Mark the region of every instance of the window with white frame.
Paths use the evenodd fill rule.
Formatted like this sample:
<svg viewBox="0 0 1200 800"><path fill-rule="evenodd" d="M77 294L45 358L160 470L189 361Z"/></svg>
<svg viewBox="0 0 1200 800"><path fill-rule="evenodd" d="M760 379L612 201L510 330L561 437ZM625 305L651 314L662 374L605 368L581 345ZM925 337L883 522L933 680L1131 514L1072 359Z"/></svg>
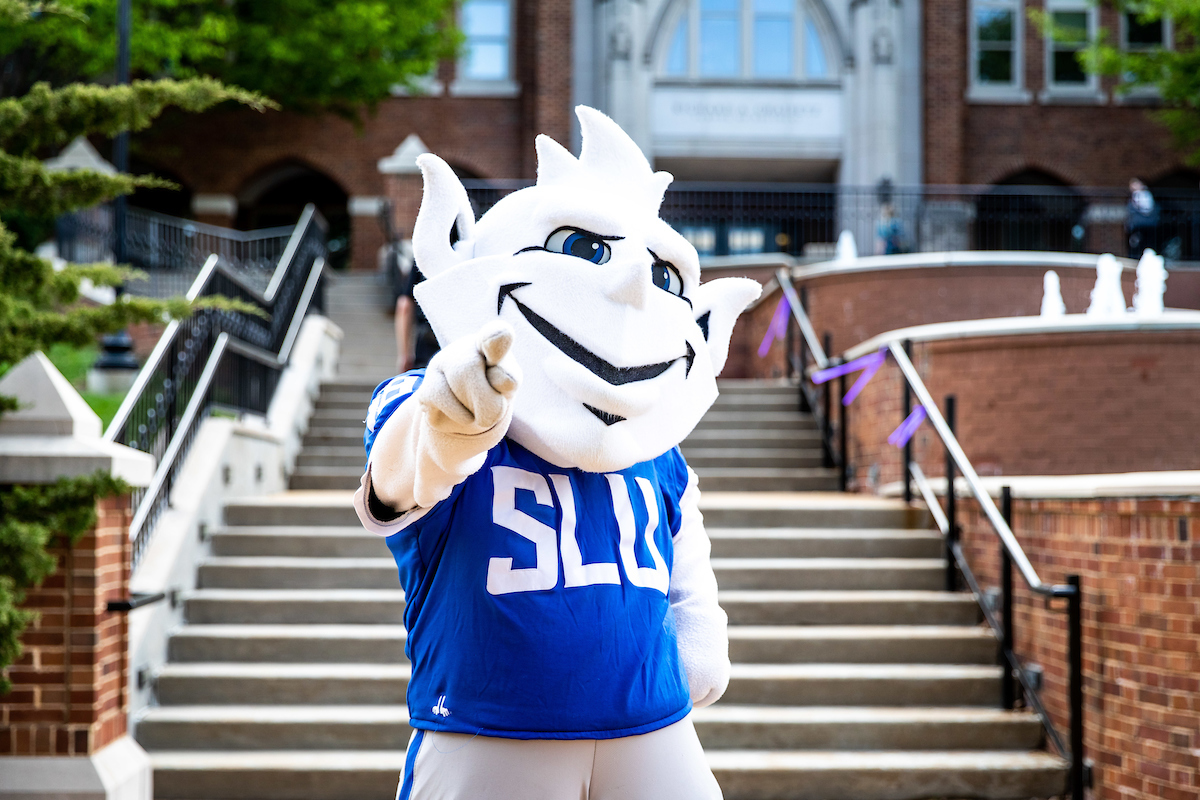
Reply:
<svg viewBox="0 0 1200 800"><path fill-rule="evenodd" d="M1046 84L1052 90L1094 90L1097 85L1096 77L1085 70L1078 55L1094 37L1096 21L1095 7L1085 0L1049 0L1047 10L1052 32L1046 41Z"/></svg>
<svg viewBox="0 0 1200 800"><path fill-rule="evenodd" d="M1127 50L1135 52L1146 52L1161 48L1172 48L1172 33L1169 19L1162 17L1155 19L1145 19L1140 13L1128 12L1123 14L1121 20L1122 46Z"/></svg>
<svg viewBox="0 0 1200 800"><path fill-rule="evenodd" d="M512 17L510 0L464 0L461 7L461 28L465 37L464 56L459 63L458 76L460 80L473 81L508 81L511 76L511 39Z"/></svg>
<svg viewBox="0 0 1200 800"><path fill-rule="evenodd" d="M1023 9L1021 0L973 0L971 21L972 86L995 90L1018 89L1021 85L1021 42Z"/></svg>
<svg viewBox="0 0 1200 800"><path fill-rule="evenodd" d="M684 0L665 38L659 63L660 76L671 78L784 81L834 79L824 27L803 0Z"/></svg>

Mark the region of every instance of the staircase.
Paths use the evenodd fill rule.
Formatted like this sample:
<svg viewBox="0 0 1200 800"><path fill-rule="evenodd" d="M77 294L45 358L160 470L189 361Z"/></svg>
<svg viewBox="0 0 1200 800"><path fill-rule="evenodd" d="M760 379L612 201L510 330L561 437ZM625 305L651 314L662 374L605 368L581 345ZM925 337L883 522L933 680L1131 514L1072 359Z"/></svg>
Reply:
<svg viewBox="0 0 1200 800"><path fill-rule="evenodd" d="M729 614L733 678L723 701L693 716L727 800L782 798L897 800L904 798L1025 798L1058 795L1065 782L1066 764L1041 750L1042 736L1036 717L1000 710L997 646L969 595L942 592L941 539L928 530L924 513L890 501L836 494L834 473L821 467L818 432L794 407L794 390L782 385L726 382L721 399L682 448L699 474L722 604ZM211 534L212 555L200 566L199 589L186 599L187 624L169 640L169 663L157 678L158 705L137 722L136 737L153 757L156 798L185 800L391 800L410 736L404 702L409 670L404 656L403 597L384 541L362 531L348 502L363 465L362 420L372 388L392 370L360 352L344 376L324 387L289 493L227 505L224 528Z"/></svg>

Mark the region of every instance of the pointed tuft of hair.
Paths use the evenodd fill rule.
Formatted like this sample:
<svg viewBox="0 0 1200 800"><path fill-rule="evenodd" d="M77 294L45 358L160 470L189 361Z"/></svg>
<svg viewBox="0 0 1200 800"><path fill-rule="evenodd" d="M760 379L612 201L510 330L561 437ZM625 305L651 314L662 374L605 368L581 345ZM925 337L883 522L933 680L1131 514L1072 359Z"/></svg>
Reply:
<svg viewBox="0 0 1200 800"><path fill-rule="evenodd" d="M581 168L579 161L565 148L545 134L540 134L534 139L538 162L537 173L537 185L542 186L569 183L580 174Z"/></svg>

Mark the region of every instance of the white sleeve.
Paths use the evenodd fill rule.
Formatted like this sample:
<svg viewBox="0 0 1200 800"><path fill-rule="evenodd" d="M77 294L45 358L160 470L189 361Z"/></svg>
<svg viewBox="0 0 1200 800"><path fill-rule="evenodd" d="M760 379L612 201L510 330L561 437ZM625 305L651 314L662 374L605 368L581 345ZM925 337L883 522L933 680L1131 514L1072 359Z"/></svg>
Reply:
<svg viewBox="0 0 1200 800"><path fill-rule="evenodd" d="M699 494L697 475L688 467L688 484L680 501L681 513L680 529L673 537L674 554L669 601L675 617L679 651L687 675L693 706L699 708L712 704L724 693L730 678L730 664L728 650L727 616L717 601L717 584L710 560L710 543L698 505Z"/></svg>

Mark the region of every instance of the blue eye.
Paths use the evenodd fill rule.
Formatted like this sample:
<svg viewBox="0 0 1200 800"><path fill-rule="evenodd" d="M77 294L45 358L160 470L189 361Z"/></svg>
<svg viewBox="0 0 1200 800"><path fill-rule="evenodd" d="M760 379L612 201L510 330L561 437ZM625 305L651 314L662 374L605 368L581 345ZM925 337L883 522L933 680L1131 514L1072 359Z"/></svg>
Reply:
<svg viewBox="0 0 1200 800"><path fill-rule="evenodd" d="M577 229L565 227L554 231L546 240L545 247L549 252L561 253L584 259L595 264L603 264L610 260L611 250L602 238L594 234Z"/></svg>
<svg viewBox="0 0 1200 800"><path fill-rule="evenodd" d="M669 262L659 259L652 264L652 282L658 287L672 294L682 297L683 291L683 282L678 270Z"/></svg>

